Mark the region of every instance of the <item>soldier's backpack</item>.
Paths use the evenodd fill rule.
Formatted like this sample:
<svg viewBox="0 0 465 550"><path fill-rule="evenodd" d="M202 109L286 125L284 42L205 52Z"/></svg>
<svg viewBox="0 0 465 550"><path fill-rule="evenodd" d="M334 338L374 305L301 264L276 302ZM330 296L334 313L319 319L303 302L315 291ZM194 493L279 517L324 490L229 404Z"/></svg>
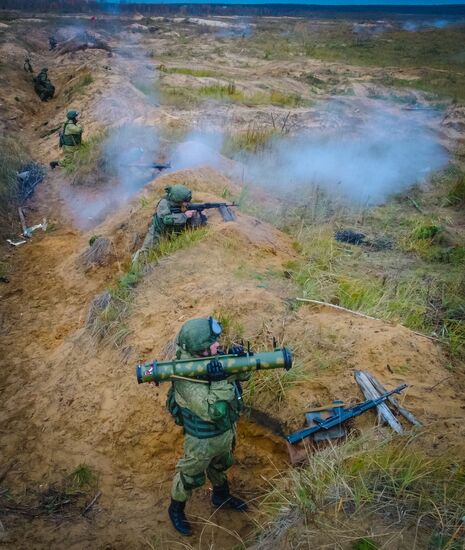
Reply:
<svg viewBox="0 0 465 550"><path fill-rule="evenodd" d="M66 121L64 124L63 128L59 133L59 147L61 148L66 144L65 141L65 133L66 127L69 123L69 121Z"/></svg>

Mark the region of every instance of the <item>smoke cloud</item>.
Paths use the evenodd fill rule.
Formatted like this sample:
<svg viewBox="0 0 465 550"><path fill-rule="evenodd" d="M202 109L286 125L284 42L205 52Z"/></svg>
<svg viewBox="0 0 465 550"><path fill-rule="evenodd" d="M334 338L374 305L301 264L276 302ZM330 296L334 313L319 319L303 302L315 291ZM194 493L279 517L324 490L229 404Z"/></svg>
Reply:
<svg viewBox="0 0 465 550"><path fill-rule="evenodd" d="M321 106L321 128L331 124L331 129L318 128L304 131L293 137L282 137L274 139L266 152L259 154L238 155L236 159L241 163L235 175L255 184L280 194L307 186L318 186L352 202L374 204L382 203L390 195L404 190L416 183L421 183L431 173L444 167L448 159L447 151L439 144L438 130L439 116L433 112L421 110L396 110L384 103L370 109L364 108L363 115L344 114L339 104L329 103ZM217 134L196 133L177 148L175 168L183 168L204 164L221 167L221 136Z"/></svg>

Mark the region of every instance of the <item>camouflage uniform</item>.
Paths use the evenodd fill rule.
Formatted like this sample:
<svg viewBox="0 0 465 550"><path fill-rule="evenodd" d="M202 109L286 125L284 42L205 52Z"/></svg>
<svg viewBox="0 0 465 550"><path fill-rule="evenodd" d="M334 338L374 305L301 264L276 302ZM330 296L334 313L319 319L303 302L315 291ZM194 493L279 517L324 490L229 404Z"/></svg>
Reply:
<svg viewBox="0 0 465 550"><path fill-rule="evenodd" d="M179 184L165 188L166 196L161 199L158 204L150 226L143 243L141 250L149 250L156 244L162 235L181 232L188 227L192 227L206 223L206 216L193 216L193 218L188 218L184 213L179 211L183 202L189 202L193 196L191 192L186 186Z"/></svg>
<svg viewBox="0 0 465 550"><path fill-rule="evenodd" d="M61 133L61 145L63 150L65 154L75 152L76 148L80 146L82 142L82 138L83 128L81 124L77 121L78 111L69 111L67 114L67 119L63 126L63 129Z"/></svg>
<svg viewBox="0 0 465 550"><path fill-rule="evenodd" d="M177 464L177 472L173 481L171 493L173 499L185 502L191 495L192 489L202 486L208 477L213 486L219 486L224 484L227 478L225 471L234 464L233 453L237 421L241 407L236 396L235 381L239 379L245 380L250 377L247 373L239 378L233 376L223 381L212 382L208 385L194 382L177 380L173 384L176 403L184 410L186 415L190 413L216 428L218 435L206 438L200 438L185 432L184 455ZM227 403L227 411L223 417L218 409L218 402ZM193 358L190 354L183 352L177 356L183 359Z"/></svg>
<svg viewBox="0 0 465 550"><path fill-rule="evenodd" d="M48 77L48 68L43 68L37 76L33 78L34 85L34 89L36 93L42 101L46 101L53 98L55 92L55 88L51 82Z"/></svg>
<svg viewBox="0 0 465 550"><path fill-rule="evenodd" d="M225 506L238 511L244 511L248 508L244 501L230 494L226 472L234 463L233 454L236 430L236 423L242 408L241 391L239 380L247 380L251 374L227 376L221 364L212 355L209 365L220 369L219 378L212 369L207 384L188 380L174 380L168 396L167 404L177 423L183 425L185 437L184 444L184 455L178 462L171 490L171 504L168 512L174 527L185 536L191 534L191 527L184 514L185 503L192 494L192 490L203 485L208 477L213 486L212 503L217 506ZM201 356L216 341L221 331L221 326L211 318L207 319L200 318L191 320L184 324L177 338L177 359L189 359ZM215 322L219 332L214 333L210 327Z"/></svg>

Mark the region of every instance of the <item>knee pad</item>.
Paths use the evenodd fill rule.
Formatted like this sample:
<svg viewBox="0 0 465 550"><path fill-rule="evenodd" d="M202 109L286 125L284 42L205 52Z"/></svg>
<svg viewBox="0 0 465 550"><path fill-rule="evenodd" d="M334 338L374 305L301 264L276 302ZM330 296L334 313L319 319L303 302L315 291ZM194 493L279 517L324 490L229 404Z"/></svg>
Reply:
<svg viewBox="0 0 465 550"><path fill-rule="evenodd" d="M234 464L234 458L232 453L230 452L222 458L222 460L211 465L212 468L217 471L220 472L226 471L228 469Z"/></svg>
<svg viewBox="0 0 465 550"><path fill-rule="evenodd" d="M197 488L201 486L205 483L206 479L205 471L194 475L187 475L181 472L180 476L184 489L187 491Z"/></svg>

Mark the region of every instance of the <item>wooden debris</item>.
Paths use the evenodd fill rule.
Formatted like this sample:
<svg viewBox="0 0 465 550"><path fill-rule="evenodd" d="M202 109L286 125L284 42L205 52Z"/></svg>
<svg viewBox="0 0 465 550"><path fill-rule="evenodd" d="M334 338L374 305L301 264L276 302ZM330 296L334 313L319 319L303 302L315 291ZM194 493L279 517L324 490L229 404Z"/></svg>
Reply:
<svg viewBox="0 0 465 550"><path fill-rule="evenodd" d="M396 408L399 412L404 417L415 426L422 426L421 422L417 420L415 416L398 402L397 399L392 396L389 396L388 399L392 406ZM387 392L383 385L372 375L368 371L363 371L378 392L382 394Z"/></svg>
<svg viewBox="0 0 465 550"><path fill-rule="evenodd" d="M106 266L113 260L113 254L112 243L108 238L101 236L97 236L89 247L80 257L80 262L86 271L94 266Z"/></svg>
<svg viewBox="0 0 465 550"><path fill-rule="evenodd" d="M102 493L99 491L93 498L83 511L81 515L85 515L94 505L100 497Z"/></svg>
<svg viewBox="0 0 465 550"><path fill-rule="evenodd" d="M20 206L18 209L18 212L21 224L22 230L22 234L25 235L26 235L27 231L27 227L24 214L22 209Z"/></svg>
<svg viewBox="0 0 465 550"><path fill-rule="evenodd" d="M367 315L360 312L356 311L333 304L326 302L316 300L297 297L296 299L297 301L311 303L335 309L349 313L357 316L390 324L390 322L383 319L378 318ZM445 341L437 337L424 334L413 330L403 325L398 325L403 328L418 336L443 344L448 344Z"/></svg>
<svg viewBox="0 0 465 550"><path fill-rule="evenodd" d="M347 308L333 304L321 301L309 299L301 298L296 298L297 301L306 302L324 306L339 310L346 312L365 318L373 320L382 321L381 319L370 316L357 311L351 310Z"/></svg>
<svg viewBox="0 0 465 550"><path fill-rule="evenodd" d="M366 399L376 399L381 395L366 375L366 372L355 370L354 373L355 378L363 393ZM377 406L379 418L385 421L397 433L403 433L403 429L401 425L390 410L386 403L382 403Z"/></svg>

